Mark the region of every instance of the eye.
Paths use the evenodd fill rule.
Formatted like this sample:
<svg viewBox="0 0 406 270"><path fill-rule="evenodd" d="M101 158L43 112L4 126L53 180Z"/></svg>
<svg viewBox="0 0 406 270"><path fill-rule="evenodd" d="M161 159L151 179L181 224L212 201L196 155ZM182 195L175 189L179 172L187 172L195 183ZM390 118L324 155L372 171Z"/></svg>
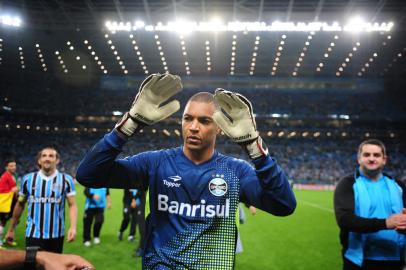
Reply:
<svg viewBox="0 0 406 270"><path fill-rule="evenodd" d="M200 121L199 122L205 125L207 125L211 123L213 121L211 119L207 118L202 118L198 120Z"/></svg>

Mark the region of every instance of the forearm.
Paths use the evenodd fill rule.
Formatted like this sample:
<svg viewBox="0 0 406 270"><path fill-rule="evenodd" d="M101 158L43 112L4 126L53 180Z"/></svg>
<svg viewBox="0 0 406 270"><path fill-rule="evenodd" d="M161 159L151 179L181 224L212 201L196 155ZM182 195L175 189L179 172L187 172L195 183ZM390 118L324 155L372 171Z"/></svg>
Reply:
<svg viewBox="0 0 406 270"><path fill-rule="evenodd" d="M354 232L363 233L369 233L387 229L386 224L386 219L370 218L363 218L347 212L348 213L342 213L336 214L339 226L343 229Z"/></svg>
<svg viewBox="0 0 406 270"><path fill-rule="evenodd" d="M22 202L18 201L15 206L13 212L13 214L10 227L9 230L14 231L18 223L24 209L24 204Z"/></svg>
<svg viewBox="0 0 406 270"><path fill-rule="evenodd" d="M70 223L70 228L76 230L77 224L77 215L78 211L77 206L76 204L72 205L71 205L69 209Z"/></svg>
<svg viewBox="0 0 406 270"><path fill-rule="evenodd" d="M23 269L24 265L25 257L25 251L13 250L1 250L0 253L0 269L6 270L17 269Z"/></svg>
<svg viewBox="0 0 406 270"><path fill-rule="evenodd" d="M81 162L78 168L76 177L77 177L78 182L87 187L121 187L120 184L123 179L127 175L121 174L117 167L116 158L121 151L123 144L124 146L125 141L119 137L115 131L112 132L107 134L89 151ZM117 181L118 178L121 181Z"/></svg>
<svg viewBox="0 0 406 270"><path fill-rule="evenodd" d="M243 188L244 193L243 196L243 201L247 203L277 216L286 216L292 214L296 207L296 200L293 191L292 191L286 176L282 169L278 166L275 160L268 156L264 156L253 161L256 169L256 178L246 183ZM246 196L245 201L244 196Z"/></svg>

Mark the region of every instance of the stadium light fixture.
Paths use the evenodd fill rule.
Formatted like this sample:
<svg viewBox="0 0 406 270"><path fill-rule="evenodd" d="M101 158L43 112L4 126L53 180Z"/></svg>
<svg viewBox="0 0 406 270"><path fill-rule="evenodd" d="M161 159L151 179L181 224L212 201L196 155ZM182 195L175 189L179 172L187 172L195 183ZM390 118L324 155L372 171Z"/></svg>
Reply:
<svg viewBox="0 0 406 270"><path fill-rule="evenodd" d="M280 41L274 61L271 73L270 72L271 76L275 76L276 74L278 63L280 60L281 54L282 56L283 47L285 44L286 36L284 33L281 38L282 40Z"/></svg>
<svg viewBox="0 0 406 270"><path fill-rule="evenodd" d="M63 59L59 52L60 51L55 51L55 56L56 54L58 61L59 59L59 64L60 64L62 69L64 73L68 73L68 70L65 64L64 63Z"/></svg>
<svg viewBox="0 0 406 270"><path fill-rule="evenodd" d="M249 21L243 22L237 21L233 21L225 23L219 19L215 19L208 21L199 21L201 22L183 20L171 21L165 23L159 22L154 25L148 25L141 21L130 22L106 21L105 26L107 30L113 33L120 31L141 31L164 32L190 33L193 32L317 32L321 31L328 32L390 32L394 26L394 22L370 23L366 22L358 16L353 18L346 24L342 25L338 22L288 22L275 21L269 24L264 22L254 21Z"/></svg>
<svg viewBox="0 0 406 270"><path fill-rule="evenodd" d="M90 41L86 40L84 40L84 44L88 45L87 48L90 52L91 51L90 53L93 57L97 65L99 66L100 70L104 70L106 68L102 65L102 61L101 60L94 50L92 50L93 48L91 45ZM106 72L105 73L108 71L106 70L105 70Z"/></svg>
<svg viewBox="0 0 406 270"><path fill-rule="evenodd" d="M158 51L159 51L159 55L161 56L161 60L165 71L168 72L169 72L167 65L167 64L164 52L162 48L161 43L159 39L159 35L157 34L155 34L154 38L155 38ZM141 62L141 65L144 65L144 62Z"/></svg>
<svg viewBox="0 0 406 270"><path fill-rule="evenodd" d="M0 38L0 52L2 52L3 48L3 39ZM2 59L0 56L0 66L2 63Z"/></svg>
<svg viewBox="0 0 406 270"><path fill-rule="evenodd" d="M205 41L206 55L206 67L207 71L211 71L211 65L210 48L210 41L208 40Z"/></svg>
<svg viewBox="0 0 406 270"><path fill-rule="evenodd" d="M37 52L40 62L43 64L41 66L44 72L46 72L48 69L46 64L44 58L43 54L40 48L40 46L41 45L37 44L35 46L37 49L38 47Z"/></svg>
<svg viewBox="0 0 406 270"><path fill-rule="evenodd" d="M27 68L26 67L24 59L24 54L23 49L21 46L17 49L19 49L20 60L21 68L23 69Z"/></svg>
<svg viewBox="0 0 406 270"><path fill-rule="evenodd" d="M187 58L186 43L182 34L181 36L180 34L179 39L180 37L180 41L182 53L183 57L184 55L185 60L185 64L186 74L189 75L190 75L191 71L190 73L189 61L188 63Z"/></svg>
<svg viewBox="0 0 406 270"><path fill-rule="evenodd" d="M297 76L299 68L301 67L303 61L306 54L305 53L310 45L311 44L310 41L311 40L313 39L313 35L315 35L315 32L311 32L308 36L306 41L305 42L305 46L303 48L302 52L301 52L299 57L298 58L298 62L296 63L296 67L294 67L294 71L292 73L293 76Z"/></svg>
<svg viewBox="0 0 406 270"><path fill-rule="evenodd" d="M235 34L234 33L232 37L233 41L232 40L231 54L230 71L230 75L234 75L235 73L235 69L236 53L237 39L237 35Z"/></svg>
<svg viewBox="0 0 406 270"><path fill-rule="evenodd" d="M111 46L113 45L113 41L107 38L109 38L109 37L106 33L105 38L107 39L106 43L107 42L108 47L112 50L114 55L116 56L115 58L119 65L120 65L120 61L121 57L119 55L116 47L115 46ZM125 67L124 65L125 64L121 65L121 69L124 70L123 72L124 74L128 74L124 72L125 71ZM93 51L90 53L94 56L95 56L95 52ZM106 70L102 71L106 74L107 72ZM122 67L124 66L124 68Z"/></svg>
<svg viewBox="0 0 406 270"><path fill-rule="evenodd" d="M143 59L140 49L139 51L139 46L137 45L137 41L136 41L134 36L132 33L129 37L131 41L131 42L134 46L133 47L135 51L137 56L138 56L138 60L143 69L145 74L148 74L149 72L145 63L143 60Z"/></svg>
<svg viewBox="0 0 406 270"><path fill-rule="evenodd" d="M5 15L0 15L0 24L2 24L6 26L16 27L20 27L22 25L22 21L20 17L18 16L14 16L3 14Z"/></svg>
<svg viewBox="0 0 406 270"><path fill-rule="evenodd" d="M250 72L249 72L251 76L254 75L256 63L256 59L257 55L258 47L260 44L260 36L256 36L254 44L253 52L251 60L251 64Z"/></svg>

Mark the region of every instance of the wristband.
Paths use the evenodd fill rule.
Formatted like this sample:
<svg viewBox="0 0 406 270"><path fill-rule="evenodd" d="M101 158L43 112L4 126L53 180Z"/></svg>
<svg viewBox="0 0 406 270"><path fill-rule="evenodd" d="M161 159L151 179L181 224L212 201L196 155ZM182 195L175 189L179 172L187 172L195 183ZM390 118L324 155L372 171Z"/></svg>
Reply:
<svg viewBox="0 0 406 270"><path fill-rule="evenodd" d="M253 141L249 143L243 144L242 145L248 155L252 160L260 157L268 155L268 149L265 143L260 136L258 138Z"/></svg>
<svg viewBox="0 0 406 270"><path fill-rule="evenodd" d="M29 246L27 247L26 248L26 252L24 264L24 269L31 270L35 270L36 268L36 259L37 251L41 248L37 246Z"/></svg>

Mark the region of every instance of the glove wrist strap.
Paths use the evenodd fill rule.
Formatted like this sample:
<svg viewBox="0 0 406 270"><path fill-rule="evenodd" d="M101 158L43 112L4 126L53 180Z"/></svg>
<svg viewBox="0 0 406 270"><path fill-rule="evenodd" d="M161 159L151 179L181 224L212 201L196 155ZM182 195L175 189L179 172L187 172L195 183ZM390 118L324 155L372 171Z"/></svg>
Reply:
<svg viewBox="0 0 406 270"><path fill-rule="evenodd" d="M259 158L259 157L268 155L268 149L265 143L260 136L258 138L251 142L243 145L243 147L251 159L254 159Z"/></svg>
<svg viewBox="0 0 406 270"><path fill-rule="evenodd" d="M129 114L127 111L120 121L116 124L115 128L121 133L128 137L132 136L134 133L141 129L146 125L138 121Z"/></svg>

